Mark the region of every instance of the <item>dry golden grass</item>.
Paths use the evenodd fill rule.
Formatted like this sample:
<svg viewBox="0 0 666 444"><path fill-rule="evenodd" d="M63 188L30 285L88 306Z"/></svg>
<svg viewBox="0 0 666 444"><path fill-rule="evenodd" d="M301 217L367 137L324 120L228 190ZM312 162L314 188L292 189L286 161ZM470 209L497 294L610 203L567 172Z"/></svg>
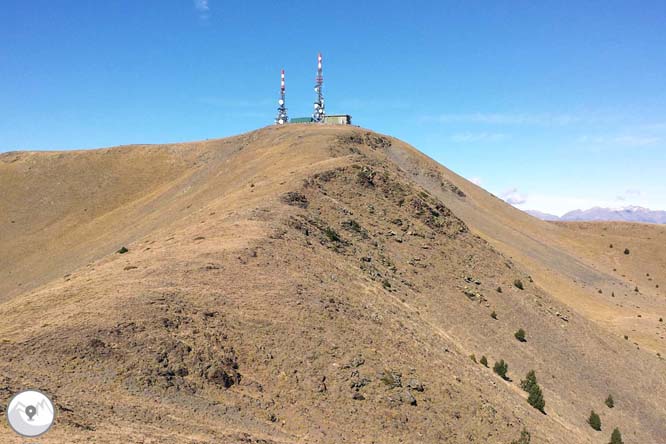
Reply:
<svg viewBox="0 0 666 444"><path fill-rule="evenodd" d="M58 423L40 442L149 442L172 443L245 442L266 443L393 442L508 443L526 426L537 443L595 443L603 439L584 422L591 409L600 412L605 432L619 426L627 442L655 442L666 434L664 363L655 353L664 348L664 328L655 319L663 304L664 232L661 227L614 224L549 224L524 215L395 139L353 127L294 125L267 128L232 138L195 143L55 153L8 153L0 156L0 402L24 387L39 388L52 395L58 409ZM546 400L546 416L529 406L518 381L534 368ZM469 355L508 362L511 381L503 381ZM1 442L19 442L4 424L0 430ZM602 405L609 392L617 401L614 410ZM512 334L524 327L527 341L520 344ZM517 278L524 282L524 291L512 285Z"/></svg>

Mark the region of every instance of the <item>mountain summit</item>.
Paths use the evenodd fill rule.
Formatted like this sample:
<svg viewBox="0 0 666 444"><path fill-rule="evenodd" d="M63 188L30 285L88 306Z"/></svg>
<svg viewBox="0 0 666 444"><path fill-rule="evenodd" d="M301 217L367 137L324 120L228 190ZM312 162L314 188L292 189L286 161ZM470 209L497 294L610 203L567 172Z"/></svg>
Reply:
<svg viewBox="0 0 666 444"><path fill-rule="evenodd" d="M601 436L585 422L591 409L601 412L605 431L617 427L635 442L656 442L666 435L666 382L663 378L666 330L658 318L665 315L665 227L624 224L548 224L522 213L395 138L354 127L298 124L262 129L231 138L179 144L128 146L86 151L5 153L0 158L0 405L25 387L36 387L53 397L58 421L41 442L284 443L376 442L389 443L507 443L518 439L524 429L539 443L597 443ZM519 382L533 369L546 407L530 400ZM19 442L4 425L0 429L3 442ZM602 404L611 392L616 406L607 410Z"/></svg>

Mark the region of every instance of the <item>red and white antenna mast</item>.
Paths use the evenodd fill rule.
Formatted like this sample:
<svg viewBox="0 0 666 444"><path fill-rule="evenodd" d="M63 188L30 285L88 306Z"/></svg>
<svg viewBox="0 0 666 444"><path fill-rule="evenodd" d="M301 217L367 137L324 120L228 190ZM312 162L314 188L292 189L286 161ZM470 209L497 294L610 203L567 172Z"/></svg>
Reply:
<svg viewBox="0 0 666 444"><path fill-rule="evenodd" d="M285 72L283 68L281 71L281 78L280 97L278 101L278 105L279 105L277 109L278 113L274 123L280 125L288 123L287 109L285 106Z"/></svg>
<svg viewBox="0 0 666 444"><path fill-rule="evenodd" d="M320 52L318 55L318 60L316 80L315 87L314 89L317 95L316 101L314 102L313 121L316 122L323 122L325 114L325 108L324 99L322 91L323 81L322 56Z"/></svg>

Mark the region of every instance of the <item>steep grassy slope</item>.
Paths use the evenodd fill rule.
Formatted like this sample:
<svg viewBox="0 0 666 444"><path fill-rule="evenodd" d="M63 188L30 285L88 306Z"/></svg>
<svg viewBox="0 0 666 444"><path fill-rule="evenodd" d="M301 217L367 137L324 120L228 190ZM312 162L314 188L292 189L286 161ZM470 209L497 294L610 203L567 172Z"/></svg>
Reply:
<svg viewBox="0 0 666 444"><path fill-rule="evenodd" d="M489 197L480 204L482 191L459 178L436 176L440 168L398 140L354 128L295 125L264 129L229 139L171 146L129 147L87 152L5 154L0 159L0 189L12 190L1 197L2 298L0 305L0 397L3 405L14 391L33 386L53 395L58 409L58 423L42 442L263 442L449 442L508 443L527 427L536 442L605 442L612 427L620 426L627 442L651 442L666 434L664 361L612 333L541 283L531 266L556 267L549 255L556 250L566 265L558 274L585 272L604 280L604 273L587 256L548 240L560 227L542 224L531 230L543 232L543 251L527 260L529 239L522 250L501 237L515 231L517 222L531 227L533 218L513 220L511 208ZM534 368L546 398L545 415L529 406L518 381ZM468 357L508 361L510 382ZM601 413L605 431L595 433L585 422L591 408ZM495 220L484 227L504 226L494 240L480 223L491 215ZM602 404L610 391L618 404L612 411ZM518 342L512 334L520 327L527 331L527 342ZM12 442L8 428L0 428L3 441ZM124 254L114 253L123 245L130 250Z"/></svg>
<svg viewBox="0 0 666 444"><path fill-rule="evenodd" d="M656 354L666 355L665 332L657 321L666 311L666 292L657 285L666 278L663 273L666 256L664 249L664 228L657 225L618 223L613 224L553 223L538 220L506 204L489 193L438 164L414 149L396 144L388 150L389 158L406 171L414 181L428 189L476 232L499 250L527 268L540 287L584 317L593 321L619 337L629 335L636 344ZM634 255L623 255L624 248L636 246ZM461 190L465 195L465 200L458 197ZM615 249L608 248L615 241Z"/></svg>

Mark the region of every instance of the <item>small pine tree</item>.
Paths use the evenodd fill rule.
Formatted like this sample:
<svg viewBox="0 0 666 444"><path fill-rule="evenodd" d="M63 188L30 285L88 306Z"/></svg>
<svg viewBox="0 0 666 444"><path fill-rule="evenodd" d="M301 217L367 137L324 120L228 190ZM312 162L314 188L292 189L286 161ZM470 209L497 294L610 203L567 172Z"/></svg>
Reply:
<svg viewBox="0 0 666 444"><path fill-rule="evenodd" d="M471 354L470 357L471 360L475 363L477 363L477 360L475 354Z"/></svg>
<svg viewBox="0 0 666 444"><path fill-rule="evenodd" d="M601 430L601 421L599 415L593 411L591 411L588 421L589 424L594 430L599 431Z"/></svg>
<svg viewBox="0 0 666 444"><path fill-rule="evenodd" d="M486 367L488 367L488 363L487 359L484 354L480 359L480 363Z"/></svg>
<svg viewBox="0 0 666 444"><path fill-rule="evenodd" d="M521 342L526 342L525 336L525 332L521 327L514 335L516 339L520 341Z"/></svg>
<svg viewBox="0 0 666 444"><path fill-rule="evenodd" d="M545 414L544 407L545 409L545 401L543 397L543 394L538 384L537 385L535 381L535 384L531 386L529 391L528 402L530 405Z"/></svg>
<svg viewBox="0 0 666 444"><path fill-rule="evenodd" d="M520 386L523 390L529 393L531 389L534 385L537 385L537 381L536 377L535 372L534 370L530 370L527 374L524 380L521 381Z"/></svg>
<svg viewBox="0 0 666 444"><path fill-rule="evenodd" d="M525 429L524 428L521 432L520 438L517 440L512 441L511 444L530 444L531 440L531 437L529 432Z"/></svg>
<svg viewBox="0 0 666 444"><path fill-rule="evenodd" d="M493 368L494 372L506 380L507 378L508 365L503 359L495 363Z"/></svg>
<svg viewBox="0 0 666 444"><path fill-rule="evenodd" d="M605 401L605 403L609 408L613 408L614 406L614 400L612 396L612 395L609 394Z"/></svg>
<svg viewBox="0 0 666 444"><path fill-rule="evenodd" d="M615 428L612 433L611 435L611 439L609 444L624 444L622 440L621 434L618 428Z"/></svg>

